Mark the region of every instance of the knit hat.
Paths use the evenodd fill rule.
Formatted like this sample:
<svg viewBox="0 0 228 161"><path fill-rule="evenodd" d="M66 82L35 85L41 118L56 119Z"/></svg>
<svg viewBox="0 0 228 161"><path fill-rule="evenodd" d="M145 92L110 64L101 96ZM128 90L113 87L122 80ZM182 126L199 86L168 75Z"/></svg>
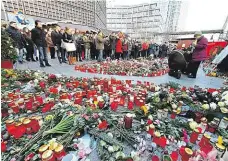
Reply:
<svg viewBox="0 0 228 161"><path fill-rule="evenodd" d="M202 34L202 32L200 31L196 31L194 35L194 37L199 36L203 35Z"/></svg>

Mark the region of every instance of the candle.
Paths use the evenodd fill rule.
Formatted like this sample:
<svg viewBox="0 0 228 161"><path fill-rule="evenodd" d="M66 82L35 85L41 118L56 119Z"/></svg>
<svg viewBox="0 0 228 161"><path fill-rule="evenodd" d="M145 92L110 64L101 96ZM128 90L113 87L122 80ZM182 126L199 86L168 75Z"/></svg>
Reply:
<svg viewBox="0 0 228 161"><path fill-rule="evenodd" d="M162 118L162 111L163 110L159 109L157 111L157 118L160 119Z"/></svg>
<svg viewBox="0 0 228 161"><path fill-rule="evenodd" d="M121 96L120 99L119 104L120 106L124 106L125 102L125 96Z"/></svg>
<svg viewBox="0 0 228 161"><path fill-rule="evenodd" d="M207 143L205 143L202 147L201 145L200 150L204 152L206 154L208 154L213 148L212 144L209 142Z"/></svg>
<svg viewBox="0 0 228 161"><path fill-rule="evenodd" d="M55 156L54 158L54 154L52 150L46 150L42 155L42 161L56 161Z"/></svg>
<svg viewBox="0 0 228 161"><path fill-rule="evenodd" d="M132 128L132 122L133 120L131 114L126 114L124 118L125 128L128 129Z"/></svg>
<svg viewBox="0 0 228 161"><path fill-rule="evenodd" d="M213 121L209 123L207 127L208 131L212 133L214 133L216 131L217 127L216 123Z"/></svg>
<svg viewBox="0 0 228 161"><path fill-rule="evenodd" d="M27 100L25 103L25 106L27 110L32 110L32 106L33 104L31 100Z"/></svg>
<svg viewBox="0 0 228 161"><path fill-rule="evenodd" d="M14 120L10 119L5 121L6 125L6 128L9 134L9 135L13 135L16 129L15 125Z"/></svg>
<svg viewBox="0 0 228 161"><path fill-rule="evenodd" d="M19 107L17 105L13 105L11 108L15 114L19 113L20 111Z"/></svg>
<svg viewBox="0 0 228 161"><path fill-rule="evenodd" d="M193 154L193 151L191 149L187 148L186 148L185 147L184 152L181 156L182 161L188 161Z"/></svg>
<svg viewBox="0 0 228 161"><path fill-rule="evenodd" d="M129 110L133 110L133 105L135 104L131 101L129 101L128 104L128 108Z"/></svg>
<svg viewBox="0 0 228 161"><path fill-rule="evenodd" d="M61 161L62 159L66 154L66 152L64 150L63 145L59 144L58 145L55 149L54 152L55 152L55 156L57 160L57 161Z"/></svg>
<svg viewBox="0 0 228 161"><path fill-rule="evenodd" d="M199 132L198 128L197 130L196 128L192 133L190 137L190 141L191 143L195 143L198 138Z"/></svg>
<svg viewBox="0 0 228 161"><path fill-rule="evenodd" d="M219 160L225 152L225 146L222 145L218 143L217 144L216 142L215 147L217 150L217 154Z"/></svg>
<svg viewBox="0 0 228 161"><path fill-rule="evenodd" d="M26 134L32 134L32 130L30 124L31 120L29 119L25 119L24 118L23 123L26 129Z"/></svg>
<svg viewBox="0 0 228 161"><path fill-rule="evenodd" d="M15 129L16 127L15 133L13 135L15 139L19 139L20 138L25 134L26 130L25 126L20 122L19 122L15 124Z"/></svg>
<svg viewBox="0 0 228 161"><path fill-rule="evenodd" d="M104 100L100 100L98 104L99 108L102 109L103 108L105 103Z"/></svg>
<svg viewBox="0 0 228 161"><path fill-rule="evenodd" d="M40 159L42 155L47 149L48 151L49 146L47 145L42 145L39 149L38 151L40 156Z"/></svg>
<svg viewBox="0 0 228 161"><path fill-rule="evenodd" d="M207 142L208 144L211 137L207 134L204 134L202 138L199 143L199 146L202 147L206 145L207 145Z"/></svg>
<svg viewBox="0 0 228 161"><path fill-rule="evenodd" d="M227 117L223 117L219 124L219 128L223 129L227 129L228 127L228 118Z"/></svg>

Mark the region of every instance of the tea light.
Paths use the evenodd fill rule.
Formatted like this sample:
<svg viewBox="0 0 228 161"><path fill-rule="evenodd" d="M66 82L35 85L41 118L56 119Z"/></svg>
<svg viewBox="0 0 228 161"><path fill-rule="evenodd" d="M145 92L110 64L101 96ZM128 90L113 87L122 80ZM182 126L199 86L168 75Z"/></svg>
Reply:
<svg viewBox="0 0 228 161"><path fill-rule="evenodd" d="M54 155L53 151L51 150L46 150L42 155L41 159L42 157L42 161L56 161Z"/></svg>

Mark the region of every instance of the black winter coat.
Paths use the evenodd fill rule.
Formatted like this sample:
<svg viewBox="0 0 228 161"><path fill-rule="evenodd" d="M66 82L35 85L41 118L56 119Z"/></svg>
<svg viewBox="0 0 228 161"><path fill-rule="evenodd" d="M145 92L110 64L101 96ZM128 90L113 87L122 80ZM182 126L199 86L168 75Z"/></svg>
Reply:
<svg viewBox="0 0 228 161"><path fill-rule="evenodd" d="M32 29L31 34L32 39L36 46L39 47L47 47L47 44L45 39L46 37L46 31L45 33L42 29L35 27L36 28Z"/></svg>
<svg viewBox="0 0 228 161"><path fill-rule="evenodd" d="M25 47L25 41L21 33L16 29L10 26L6 29L6 32L8 32L10 37L13 39L13 46L17 48L21 49Z"/></svg>
<svg viewBox="0 0 228 161"><path fill-rule="evenodd" d="M72 43L73 41L73 36L67 33L66 32L63 36L63 41L65 42Z"/></svg>
<svg viewBox="0 0 228 161"><path fill-rule="evenodd" d="M51 38L53 43L55 46L60 45L61 45L61 41L63 37L61 33L54 31L51 33Z"/></svg>

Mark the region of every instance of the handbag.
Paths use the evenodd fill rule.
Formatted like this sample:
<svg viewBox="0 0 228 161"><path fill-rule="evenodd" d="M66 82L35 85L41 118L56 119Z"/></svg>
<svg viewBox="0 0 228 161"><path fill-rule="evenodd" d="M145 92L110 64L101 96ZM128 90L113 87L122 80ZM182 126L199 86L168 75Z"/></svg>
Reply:
<svg viewBox="0 0 228 161"><path fill-rule="evenodd" d="M71 52L76 51L76 47L74 43L68 43L64 42L64 45L67 52Z"/></svg>
<svg viewBox="0 0 228 161"><path fill-rule="evenodd" d="M62 39L61 41L61 46L60 47L64 49L66 49L65 44L65 43Z"/></svg>

